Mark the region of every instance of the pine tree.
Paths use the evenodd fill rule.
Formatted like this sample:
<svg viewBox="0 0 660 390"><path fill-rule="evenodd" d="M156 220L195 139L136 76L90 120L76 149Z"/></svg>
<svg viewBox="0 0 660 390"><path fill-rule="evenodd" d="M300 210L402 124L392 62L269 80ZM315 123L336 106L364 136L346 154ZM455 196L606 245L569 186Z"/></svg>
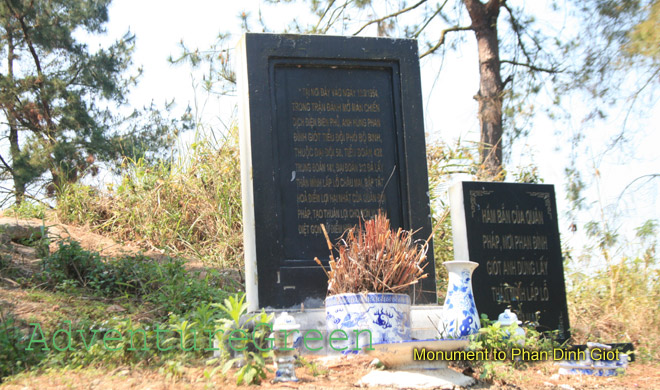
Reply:
<svg viewBox="0 0 660 390"><path fill-rule="evenodd" d="M126 76L133 50L134 36L127 34L109 46L93 51L84 43L77 39L78 33L101 34L105 32L104 25L108 20L108 7L111 0L0 0L0 53L6 65L0 68L0 110L5 119L0 125L0 131L7 134L9 142L9 158L0 155L0 165L4 177L13 179L15 200L19 202L24 198L28 185L44 181L51 193L65 183L75 182L90 170L99 169L95 163L116 161L137 147L141 152L160 148L172 127L165 124L141 129L133 125L133 133L121 135L117 129L122 120L112 110L123 103L129 88L136 83L136 77ZM134 114L129 120L137 119Z"/></svg>

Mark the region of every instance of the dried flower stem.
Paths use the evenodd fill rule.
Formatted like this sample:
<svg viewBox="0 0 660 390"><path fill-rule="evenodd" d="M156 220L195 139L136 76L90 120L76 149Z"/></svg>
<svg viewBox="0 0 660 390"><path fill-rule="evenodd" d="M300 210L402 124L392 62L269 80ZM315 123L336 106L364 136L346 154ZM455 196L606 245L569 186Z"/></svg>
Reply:
<svg viewBox="0 0 660 390"><path fill-rule="evenodd" d="M322 228L330 251L330 271L323 270L329 278L328 295L347 293L372 292L401 292L410 286L427 277L423 272L426 265L426 255L428 248L428 240L413 240L414 231L407 231L400 228L395 232L390 229L390 222L383 213L379 213L373 219L360 223L355 227L344 232L336 248L339 255L337 259L333 256L332 251L333 246L323 224ZM321 261L315 258L316 263L322 265Z"/></svg>

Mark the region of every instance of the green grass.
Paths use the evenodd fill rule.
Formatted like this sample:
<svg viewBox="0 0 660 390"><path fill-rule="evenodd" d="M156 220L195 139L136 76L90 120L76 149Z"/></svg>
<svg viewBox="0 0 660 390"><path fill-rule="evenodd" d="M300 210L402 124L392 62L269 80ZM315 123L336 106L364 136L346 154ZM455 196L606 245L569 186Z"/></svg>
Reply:
<svg viewBox="0 0 660 390"><path fill-rule="evenodd" d="M78 319L82 320L97 321L107 318L108 308L113 303L109 302L103 302L98 299L91 299L81 291L53 292L42 290L34 289L27 292L26 297L27 301L44 304L48 307L53 308L57 306L58 310L53 310L47 313L41 313L48 316L50 321L42 325L48 327L55 327L63 320Z"/></svg>
<svg viewBox="0 0 660 390"><path fill-rule="evenodd" d="M17 205L15 203L5 211L5 214L9 216L14 216L20 218L31 218L42 219L46 218L46 214L48 207L43 203L37 203L26 200Z"/></svg>
<svg viewBox="0 0 660 390"><path fill-rule="evenodd" d="M125 256L113 259L104 259L96 252L84 250L76 241L62 241L58 250L43 260L41 266L42 270L36 277L44 285L53 290L74 295L84 291L91 296L109 298L123 298L129 302L148 302L155 306L155 313L185 313L200 304L218 301L226 296L226 292L222 290L222 280L216 270L209 270L202 279L198 273L189 273L184 267L184 260L176 258L167 258L159 262L141 255Z"/></svg>
<svg viewBox="0 0 660 390"><path fill-rule="evenodd" d="M168 372L180 368L182 362L201 365L212 353L204 350L209 344L203 337L204 329L213 329L226 314L213 304L223 301L228 295L217 272L209 271L205 277L186 271L183 260L171 258L157 261L139 255L116 258L102 258L98 253L83 249L76 241L62 241L58 250L43 260L41 270L28 283L32 288L26 291L22 309L23 319L19 320L5 308L0 314L0 349L10 351L0 357L0 377L16 375L25 369L63 367L72 369L90 366L116 367L142 365L161 368ZM84 332L86 340L91 340L95 330L101 332L94 343L87 345L74 336L71 350L56 350L51 344L50 351L41 351L42 344L38 344L34 352L25 349L36 328L34 323L38 323L49 344L54 332L68 327L69 320L75 335L79 328ZM150 345L149 350L133 349L126 337L112 345L117 351L109 350L103 343L103 335L112 328L123 334L140 329L145 329ZM179 338L175 332L184 330L188 332L195 330L199 333L201 350L184 351L179 348ZM173 346L172 351L163 351L152 345L157 327L168 332L161 336L162 346ZM125 311L112 312L112 306L120 305ZM33 305L34 314L25 313ZM184 344L190 347L190 337Z"/></svg>
<svg viewBox="0 0 660 390"><path fill-rule="evenodd" d="M0 308L0 352L0 383L2 383L4 377L17 374L38 364L45 355L41 353L32 353L26 350L26 346L29 341L26 333L22 331L23 324L15 318L13 314Z"/></svg>

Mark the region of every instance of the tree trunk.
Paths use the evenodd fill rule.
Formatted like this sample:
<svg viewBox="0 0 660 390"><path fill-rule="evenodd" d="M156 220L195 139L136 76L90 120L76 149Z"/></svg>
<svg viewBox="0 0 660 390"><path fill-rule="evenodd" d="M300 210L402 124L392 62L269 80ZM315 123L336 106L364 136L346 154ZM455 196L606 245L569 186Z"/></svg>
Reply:
<svg viewBox="0 0 660 390"><path fill-rule="evenodd" d="M479 117L481 132L480 155L480 176L495 179L502 179L503 174L502 169L502 115L503 85L500 72L499 44L497 33L497 19L499 15L500 0L491 0L485 4L478 0L463 0L472 21L472 28L477 39L479 59L480 81L480 88L475 98L479 103Z"/></svg>
<svg viewBox="0 0 660 390"><path fill-rule="evenodd" d="M17 205L23 201L26 189L24 180L17 171L18 163L21 159L21 155L19 142L18 127L13 104L13 99L9 99L6 109L9 129L9 137L11 161L12 167L10 171L14 184L15 201ZM7 64L8 68L8 77L10 84L14 84L13 62L15 57L14 52L14 44L12 30L9 26L6 30L7 34L8 58Z"/></svg>

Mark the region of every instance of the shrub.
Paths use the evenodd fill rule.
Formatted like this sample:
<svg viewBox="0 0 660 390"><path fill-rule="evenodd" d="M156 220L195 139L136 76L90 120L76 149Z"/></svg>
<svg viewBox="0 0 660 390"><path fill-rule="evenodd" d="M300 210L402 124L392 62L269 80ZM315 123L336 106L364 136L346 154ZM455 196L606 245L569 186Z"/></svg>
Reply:
<svg viewBox="0 0 660 390"><path fill-rule="evenodd" d="M97 253L84 250L77 241L61 241L58 250L43 260L41 264L42 270L41 277L52 287L57 287L63 284L81 287L88 287L98 290L103 290L109 287L112 282L109 271Z"/></svg>
<svg viewBox="0 0 660 390"><path fill-rule="evenodd" d="M92 226L96 226L108 220L110 215L108 202L97 189L91 187L80 183L69 183L63 185L58 193L57 204L57 216L64 222L70 223L87 224Z"/></svg>
<svg viewBox="0 0 660 390"><path fill-rule="evenodd" d="M44 219L46 216L46 212L48 208L45 204L41 203L36 203L25 200L18 204L14 204L5 212L9 215L15 216L19 218L31 218Z"/></svg>
<svg viewBox="0 0 660 390"><path fill-rule="evenodd" d="M159 287L145 295L144 299L153 303L157 306L162 308L161 311L165 313L169 312L181 314L189 312L204 304L221 301L227 294L221 287L220 278L217 272L213 270L209 271L203 279L199 279L199 274L186 272L183 259L168 259L152 269L152 278L146 283L152 283Z"/></svg>
<svg viewBox="0 0 660 390"><path fill-rule="evenodd" d="M158 313L186 313L200 304L220 301L226 294L221 288L220 278L217 272L211 269L202 280L197 273L190 274L184 267L185 261L177 258L166 258L161 263L142 255L126 256L105 261L96 252L86 251L76 241L62 241L58 250L44 260L40 277L48 286L58 289L75 288L85 288L100 296L109 297L125 296L153 303Z"/></svg>
<svg viewBox="0 0 660 390"><path fill-rule="evenodd" d="M622 342L632 342L636 350L636 356L642 360L657 361L660 357L660 310L660 269L656 252L658 241L658 220L647 220L637 228L634 241L609 227L616 224L606 220L603 214L603 221L592 221L586 224L587 234L591 241L579 258L579 263L574 259L568 262L567 296L573 336L579 342L593 341L605 343ZM596 264L590 265L590 260L596 260ZM569 260L571 252L567 251Z"/></svg>
<svg viewBox="0 0 660 390"><path fill-rule="evenodd" d="M247 305L244 294L238 294L224 299L224 304L218 303L213 305L220 309L227 318L221 318L216 321L220 326L222 333L217 334L218 341L222 348L224 362L223 366L218 366L215 370L222 368L224 374L232 367L237 365L241 366L235 374L237 385L245 384L249 385L260 384L262 380L266 378L266 371L271 371L266 366L266 359L273 358L273 350L263 351L272 347L265 343L268 336L267 328L263 326L259 327L256 325L272 322L274 314L267 315L263 309L260 313L247 315ZM248 340L252 340L259 345L260 350L243 340L238 343L232 343L231 336L234 330L241 330ZM252 325L252 329L247 328ZM232 354L237 356L232 358Z"/></svg>
<svg viewBox="0 0 660 390"><path fill-rule="evenodd" d="M519 344L522 340L522 336L515 335L515 325L503 326L498 322L489 320L486 314L482 314L480 322L482 326L476 334L470 336L470 344L468 348L471 350L485 350L492 354L495 351L506 353L507 359L503 361L492 359L470 361L466 363L480 368L480 379L492 379L498 375L498 369L506 365L518 369L525 368L529 362L522 360L511 360L511 351L515 348L524 348L526 352L543 351L548 352L551 356L553 348L559 347L559 345L555 340L556 334L552 333L541 333L536 330L532 324L525 324L524 347Z"/></svg>

